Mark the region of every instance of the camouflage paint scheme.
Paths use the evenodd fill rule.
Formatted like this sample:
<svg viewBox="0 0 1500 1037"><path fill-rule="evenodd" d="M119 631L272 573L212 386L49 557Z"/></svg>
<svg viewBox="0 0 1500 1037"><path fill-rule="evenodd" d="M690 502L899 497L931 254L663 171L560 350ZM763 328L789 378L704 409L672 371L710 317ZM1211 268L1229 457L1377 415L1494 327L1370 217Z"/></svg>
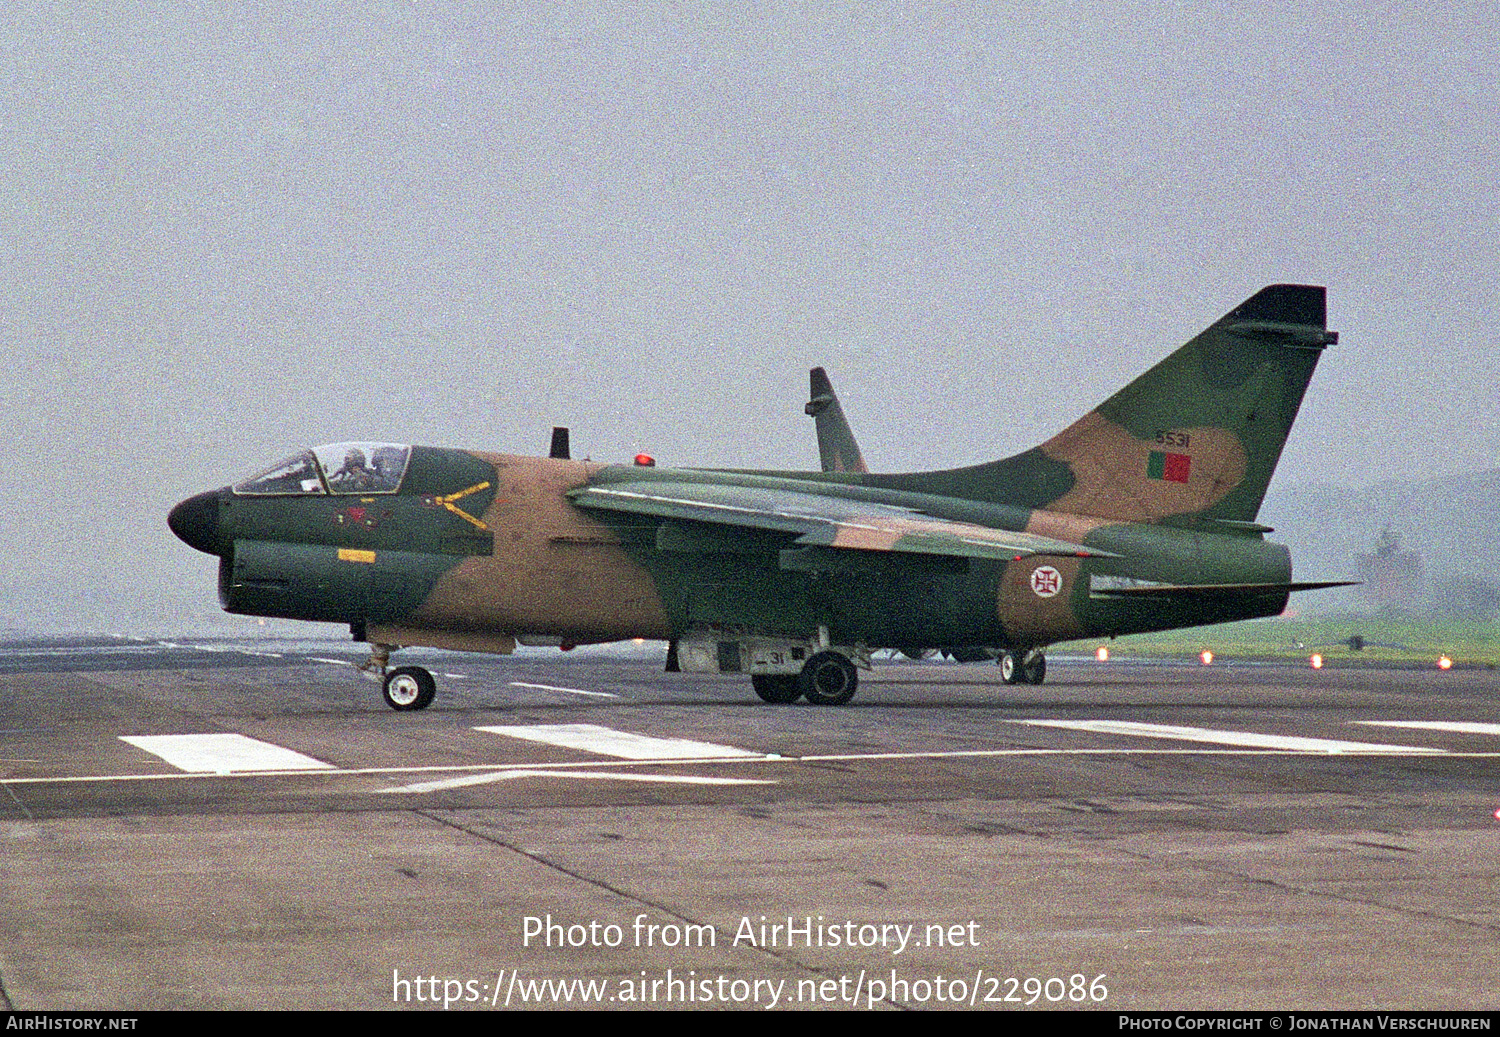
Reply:
<svg viewBox="0 0 1500 1037"><path fill-rule="evenodd" d="M1268 541L1254 519L1320 353L1330 342L1321 287L1276 284L1258 293L1048 442L1013 457L968 468L909 474L869 474L826 378L812 387L837 417L832 442L819 445L830 472L753 472L622 466L414 446L398 491L383 495L245 496L228 487L193 497L174 509L169 524L184 542L220 557L220 600L230 612L349 623L357 638L383 643L508 651L516 636L583 644L628 638L765 637L867 648L989 644L1023 651L1082 636L1105 636L1279 614L1293 585L1288 550Z"/></svg>

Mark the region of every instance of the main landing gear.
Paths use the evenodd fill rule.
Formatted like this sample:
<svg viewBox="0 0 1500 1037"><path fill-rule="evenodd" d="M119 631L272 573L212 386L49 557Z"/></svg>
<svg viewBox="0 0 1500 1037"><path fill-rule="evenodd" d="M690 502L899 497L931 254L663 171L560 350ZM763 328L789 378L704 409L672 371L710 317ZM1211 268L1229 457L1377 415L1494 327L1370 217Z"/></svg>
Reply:
<svg viewBox="0 0 1500 1037"><path fill-rule="evenodd" d="M803 691L800 685L800 676L795 674L784 675L774 674L754 674L751 678L753 688L760 699L768 703L777 704L791 703L802 697Z"/></svg>
<svg viewBox="0 0 1500 1037"><path fill-rule="evenodd" d="M764 701L775 704L788 704L802 698L815 705L841 705L851 700L857 690L858 676L854 663L840 651L826 650L812 654L798 674L752 674L752 685L757 695Z"/></svg>
<svg viewBox="0 0 1500 1037"><path fill-rule="evenodd" d="M1007 684L1028 684L1039 685L1044 682L1046 671L1046 658L1040 649L1034 649L1027 651L1006 651L999 659L1002 680Z"/></svg>
<svg viewBox="0 0 1500 1037"><path fill-rule="evenodd" d="M369 678L383 683L383 699L391 709L398 711L414 711L427 708L435 698L436 682L431 672L421 666L403 666L392 669L388 667L390 654L397 646L372 643L370 659L358 668Z"/></svg>

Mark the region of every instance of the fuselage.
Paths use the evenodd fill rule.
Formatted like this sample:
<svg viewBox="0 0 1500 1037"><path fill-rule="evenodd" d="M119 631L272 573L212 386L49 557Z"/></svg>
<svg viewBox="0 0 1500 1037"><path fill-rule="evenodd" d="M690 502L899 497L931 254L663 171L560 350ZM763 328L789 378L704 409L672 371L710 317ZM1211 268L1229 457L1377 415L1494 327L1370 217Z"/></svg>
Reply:
<svg viewBox="0 0 1500 1037"><path fill-rule="evenodd" d="M1105 636L1277 614L1286 604L1286 591L1206 600L1113 597L1100 592L1119 585L1286 584L1291 577L1289 552L1259 535L1117 521L870 485L816 474L646 468L393 444L337 444L308 451L250 480L191 498L172 511L171 528L189 545L220 557L220 599L230 613L346 623L371 640L503 650L514 636L583 643L635 638L674 639L700 629L723 635L806 639L821 628L837 643L909 648L965 645L1033 647L1071 638ZM800 491L838 500L900 507L931 518L1042 535L1090 549L1093 557L1022 556L1007 560L847 550L808 557L790 534L581 508L567 494L586 486L625 486L641 480Z"/></svg>

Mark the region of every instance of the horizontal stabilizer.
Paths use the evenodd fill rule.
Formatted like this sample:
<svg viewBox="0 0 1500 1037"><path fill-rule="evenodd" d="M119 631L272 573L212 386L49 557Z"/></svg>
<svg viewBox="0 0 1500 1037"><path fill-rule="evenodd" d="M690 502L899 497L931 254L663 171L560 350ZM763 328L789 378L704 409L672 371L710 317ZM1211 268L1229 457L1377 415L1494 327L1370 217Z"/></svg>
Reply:
<svg viewBox="0 0 1500 1037"><path fill-rule="evenodd" d="M1356 585L1359 581L1325 581L1319 582L1267 583L1180 585L1167 584L1113 587L1094 587L1090 595L1097 597L1145 598L1158 599L1195 599L1237 597L1251 597Z"/></svg>
<svg viewBox="0 0 1500 1037"><path fill-rule="evenodd" d="M624 487L592 486L572 491L568 496L580 507L655 516L659 518L789 534L795 544L808 547L1003 560L1039 555L1074 557L1117 557L1111 554L1053 538L931 517L907 508L796 491L738 485L654 482L633 482Z"/></svg>

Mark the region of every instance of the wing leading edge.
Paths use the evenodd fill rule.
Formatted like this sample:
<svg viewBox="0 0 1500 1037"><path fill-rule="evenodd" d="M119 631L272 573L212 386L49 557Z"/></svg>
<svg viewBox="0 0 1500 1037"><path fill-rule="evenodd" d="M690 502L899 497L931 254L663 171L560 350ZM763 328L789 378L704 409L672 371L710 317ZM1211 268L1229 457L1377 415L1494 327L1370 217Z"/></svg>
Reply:
<svg viewBox="0 0 1500 1037"><path fill-rule="evenodd" d="M1220 599L1226 597L1250 597L1358 585L1358 581L1316 581L1308 582L1175 585L1169 584L1123 587L1096 587L1091 590L1091 595L1097 597L1165 599Z"/></svg>
<svg viewBox="0 0 1500 1037"><path fill-rule="evenodd" d="M913 509L795 491L749 486L663 482L631 482L627 487L591 486L569 492L569 496L579 507L793 535L797 547L848 552L887 552L966 559L1012 560L1030 556L1117 557L1109 553L1038 535L931 517Z"/></svg>

